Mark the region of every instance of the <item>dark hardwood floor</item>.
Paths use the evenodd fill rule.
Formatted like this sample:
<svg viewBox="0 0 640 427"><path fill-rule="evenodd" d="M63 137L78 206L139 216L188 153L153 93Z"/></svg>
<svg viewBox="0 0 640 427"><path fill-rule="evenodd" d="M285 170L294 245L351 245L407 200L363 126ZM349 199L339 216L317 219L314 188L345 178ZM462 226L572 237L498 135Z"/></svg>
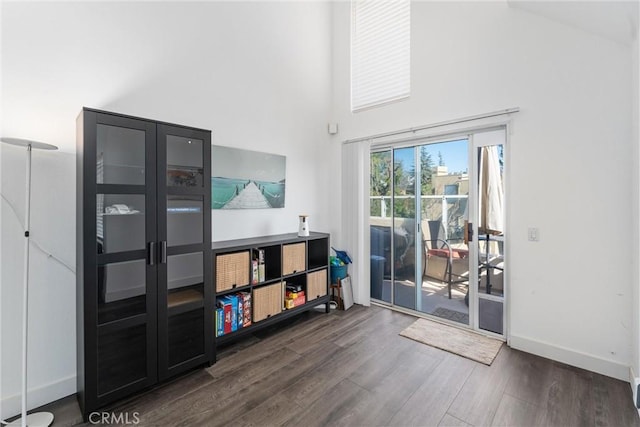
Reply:
<svg viewBox="0 0 640 427"><path fill-rule="evenodd" d="M638 414L632 403L630 385L624 382L511 349L504 344L491 367L401 337L397 334L414 321L414 317L382 308L355 306L347 311L333 311L328 315L319 310L304 314L219 350L218 362L210 368L196 370L165 385L106 409L145 426L339 426L640 426ZM71 396L46 407L56 415L54 426L77 425L81 420L75 398Z"/></svg>

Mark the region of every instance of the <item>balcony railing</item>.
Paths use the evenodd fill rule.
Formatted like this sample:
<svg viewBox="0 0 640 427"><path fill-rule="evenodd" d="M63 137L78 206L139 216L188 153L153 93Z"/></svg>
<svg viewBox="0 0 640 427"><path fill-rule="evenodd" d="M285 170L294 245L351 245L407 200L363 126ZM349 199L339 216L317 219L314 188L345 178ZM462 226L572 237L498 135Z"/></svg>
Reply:
<svg viewBox="0 0 640 427"><path fill-rule="evenodd" d="M420 196L421 202L421 213L420 218L423 220L434 220L442 222L445 234L444 239L451 241L462 240L464 231L464 220L468 217L467 213L467 205L468 195L424 195ZM383 220L388 219L390 227L392 217L399 219L415 218L415 205L413 202L416 196L410 195L399 195L395 196L370 196L370 218L379 220L375 222L386 222ZM392 215L391 206L391 199L395 198L395 215Z"/></svg>

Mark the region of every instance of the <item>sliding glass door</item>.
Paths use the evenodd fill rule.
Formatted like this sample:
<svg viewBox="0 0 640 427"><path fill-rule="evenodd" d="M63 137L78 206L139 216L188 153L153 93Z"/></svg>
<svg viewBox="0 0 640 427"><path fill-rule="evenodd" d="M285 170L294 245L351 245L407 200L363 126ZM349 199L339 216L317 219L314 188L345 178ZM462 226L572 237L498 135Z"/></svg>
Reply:
<svg viewBox="0 0 640 427"><path fill-rule="evenodd" d="M393 233L392 237L393 245L393 270L394 274L393 287L393 303L397 306L410 309L416 309L416 304L419 294L416 290L417 277L416 270L416 255L419 248L417 243L416 224L416 185L415 180L416 170L415 151L413 147L393 149L393 183L392 214Z"/></svg>
<svg viewBox="0 0 640 427"><path fill-rule="evenodd" d="M504 333L504 222L503 211L504 129L496 132L476 133L461 137L437 141L419 141L403 146L391 146L371 153L370 207L371 265L371 298L381 303L437 317L446 321L500 334ZM487 226L487 218L494 222Z"/></svg>
<svg viewBox="0 0 640 427"><path fill-rule="evenodd" d="M468 219L469 177L468 171L469 147L468 138L422 145L417 148L421 158L421 172L418 180L420 195L420 229L423 265L421 285L422 303L418 310L447 320L465 325L469 324L468 294L470 277L469 250L465 232L465 225Z"/></svg>
<svg viewBox="0 0 640 427"><path fill-rule="evenodd" d="M473 186L475 191L474 197L472 231L475 237L474 252L477 268L477 278L475 290L475 297L477 309L477 328L499 334L504 334L505 312L505 252L504 177L505 161L504 150L505 132L502 130L480 133L473 136L473 161L475 173Z"/></svg>

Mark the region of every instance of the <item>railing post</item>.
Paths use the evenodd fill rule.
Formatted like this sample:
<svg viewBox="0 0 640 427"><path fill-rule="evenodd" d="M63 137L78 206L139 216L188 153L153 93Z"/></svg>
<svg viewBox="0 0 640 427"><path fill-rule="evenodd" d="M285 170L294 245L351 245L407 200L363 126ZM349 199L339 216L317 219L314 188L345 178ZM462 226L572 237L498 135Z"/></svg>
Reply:
<svg viewBox="0 0 640 427"><path fill-rule="evenodd" d="M442 220L444 231L444 240L448 240L448 216L447 199L445 195L443 195L442 198Z"/></svg>

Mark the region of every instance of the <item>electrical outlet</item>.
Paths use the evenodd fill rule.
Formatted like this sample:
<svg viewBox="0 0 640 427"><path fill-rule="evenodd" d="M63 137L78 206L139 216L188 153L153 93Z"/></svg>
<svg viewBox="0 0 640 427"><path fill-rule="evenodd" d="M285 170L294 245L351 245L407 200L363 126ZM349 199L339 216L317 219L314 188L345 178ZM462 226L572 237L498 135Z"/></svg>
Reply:
<svg viewBox="0 0 640 427"><path fill-rule="evenodd" d="M528 229L528 240L531 241L539 241L539 229L536 227L531 227L529 228Z"/></svg>

